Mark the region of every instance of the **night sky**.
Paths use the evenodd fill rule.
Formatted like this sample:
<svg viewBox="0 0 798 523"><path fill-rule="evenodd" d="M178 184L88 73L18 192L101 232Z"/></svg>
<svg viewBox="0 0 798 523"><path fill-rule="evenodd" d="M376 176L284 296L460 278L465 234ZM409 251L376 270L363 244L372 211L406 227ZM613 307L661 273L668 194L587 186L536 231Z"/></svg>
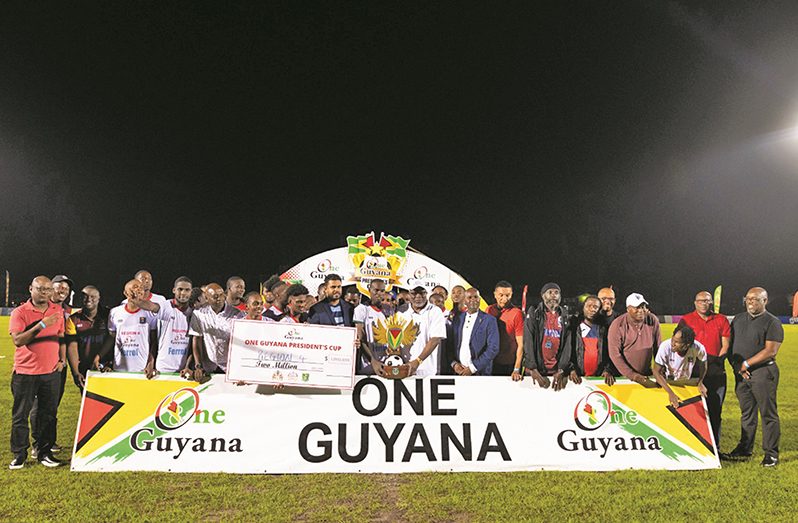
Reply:
<svg viewBox="0 0 798 523"><path fill-rule="evenodd" d="M798 288L798 124L798 5L794 2L681 2L636 1L435 3L205 2L4 3L0 4L0 266L12 273L12 292L24 293L33 275L67 273L80 285L98 284L108 304L117 303L124 282L140 267L153 271L156 290L169 295L173 278L184 273L200 284L239 273L256 289L258 280L324 250L344 246L346 235L382 231L411 239L411 246L451 267L490 296L494 281L504 278L537 291L548 280L558 281L568 297L614 283L622 299L630 291L642 291L659 313L690 311L694 292L724 284L723 312L735 312L747 287L763 284L771 293L770 311L785 314L788 293Z"/></svg>

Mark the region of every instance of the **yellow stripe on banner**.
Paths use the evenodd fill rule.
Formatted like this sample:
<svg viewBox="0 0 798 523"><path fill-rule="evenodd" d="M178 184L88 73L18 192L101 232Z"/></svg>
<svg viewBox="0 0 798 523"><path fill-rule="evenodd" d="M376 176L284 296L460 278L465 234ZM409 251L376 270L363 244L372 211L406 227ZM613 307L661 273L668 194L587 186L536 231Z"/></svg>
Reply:
<svg viewBox="0 0 798 523"><path fill-rule="evenodd" d="M646 388L636 384L616 384L612 386L595 384L597 387L640 415L656 427L660 432L680 442L687 447L693 450L700 456L709 456L714 455L666 408L670 404L667 392L660 388ZM697 387L693 387L669 385L675 394L683 401L699 394Z"/></svg>
<svg viewBox="0 0 798 523"><path fill-rule="evenodd" d="M141 376L125 378L117 374L104 375L89 375L86 391L121 402L123 406L111 418L80 450L77 455L81 457L86 457L148 419L152 420L159 404L166 396L182 388L195 388L199 383L192 381L160 380L156 378L152 380L147 380Z"/></svg>

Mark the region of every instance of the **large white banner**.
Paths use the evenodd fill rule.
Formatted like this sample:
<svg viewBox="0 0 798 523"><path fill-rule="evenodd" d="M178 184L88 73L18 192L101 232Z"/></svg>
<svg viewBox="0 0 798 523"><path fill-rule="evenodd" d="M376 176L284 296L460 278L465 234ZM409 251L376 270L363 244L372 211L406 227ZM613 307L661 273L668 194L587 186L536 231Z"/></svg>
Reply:
<svg viewBox="0 0 798 523"><path fill-rule="evenodd" d="M679 409L670 408L666 392L622 380L612 386L591 379L557 392L538 388L529 380L517 382L497 377L442 377L388 381L378 378L361 378L351 391L288 388L276 394L270 385L236 386L218 375L205 385L163 375L149 381L134 373L89 374L71 468L78 471L148 470L194 472L267 473L473 471L663 469L706 469L719 467L703 403L695 387L674 387L683 402Z"/></svg>

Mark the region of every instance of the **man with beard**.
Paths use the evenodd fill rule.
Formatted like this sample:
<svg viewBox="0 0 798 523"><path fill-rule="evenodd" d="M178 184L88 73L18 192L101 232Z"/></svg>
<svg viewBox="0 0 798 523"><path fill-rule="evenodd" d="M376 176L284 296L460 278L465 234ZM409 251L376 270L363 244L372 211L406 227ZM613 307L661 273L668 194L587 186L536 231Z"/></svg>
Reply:
<svg viewBox="0 0 798 523"><path fill-rule="evenodd" d="M192 280L182 275L175 280L173 288L173 298L162 305L157 316L158 332L159 337L156 370L160 372L173 373L179 372L183 376L188 376L192 373L189 368L189 361L191 354L191 340L189 336L189 322L193 311L189 305L192 287Z"/></svg>
<svg viewBox="0 0 798 523"><path fill-rule="evenodd" d="M353 321L353 308L351 304L341 299L342 295L342 278L336 274L329 274L325 279L325 298L317 303L310 309L308 323L315 324L335 326L346 326L350 327L354 326Z"/></svg>
<svg viewBox="0 0 798 523"><path fill-rule="evenodd" d="M720 447L720 434L723 404L725 397L727 379L724 364L728 351L730 343L731 330L729 322L725 315L714 314L712 295L707 291L701 291L695 296L694 311L683 316L679 324L689 326L695 333L695 340L705 347L707 358L707 368L704 383L707 390L706 400L709 417L711 423L716 445Z"/></svg>
<svg viewBox="0 0 798 523"><path fill-rule="evenodd" d="M493 376L511 376L514 381L519 381L521 377L521 363L523 356L523 341L524 319L523 312L511 303L513 292L512 286L509 282L502 280L496 283L494 290L495 303L487 308L486 313L496 318L499 330L500 340L500 347L499 352L493 362Z"/></svg>
<svg viewBox="0 0 798 523"><path fill-rule="evenodd" d="M558 284L552 282L544 285L540 293L542 301L534 310L530 307L524 323L523 356L525 371L541 388L547 388L553 383L553 389L557 392L566 386L571 357L569 319L566 308L561 306L561 290Z"/></svg>
<svg viewBox="0 0 798 523"><path fill-rule="evenodd" d="M643 296L638 293L631 293L626 300L627 312L616 319L610 325L608 335L608 347L611 360L617 370L625 377L646 387L656 387L656 383L649 378L652 374L651 366L652 360L661 342L660 324L656 316L649 312L648 304Z"/></svg>
<svg viewBox="0 0 798 523"><path fill-rule="evenodd" d="M189 334L193 336L192 349L195 365L195 380L199 381L204 378L205 374L222 373L226 372L226 365L233 320L243 318L244 314L230 305L226 300L226 294L220 285L216 283L211 283L205 286L208 303L204 306L194 311L189 324Z"/></svg>
<svg viewBox="0 0 798 523"><path fill-rule="evenodd" d="M582 314L572 323L571 342L573 347L570 376L571 381L577 384L581 383L581 376L602 376L607 385L613 385L615 381L615 371L610 360L608 349L604 342L607 328L601 318L601 302L598 296L589 295L583 304Z"/></svg>
<svg viewBox="0 0 798 523"><path fill-rule="evenodd" d="M74 327L74 333L66 336L67 348L67 354L74 382L82 392L84 386L86 374L92 367L94 357L101 349L107 336L109 308L100 304L101 295L98 289L92 285L87 285L82 289L83 299L83 307L71 315L70 319ZM108 365L112 363L112 357L107 357L103 364Z"/></svg>
<svg viewBox="0 0 798 523"><path fill-rule="evenodd" d="M417 286L411 290L410 299L411 297L410 307L405 311L400 313L405 320L413 321L419 328L419 332L410 349L410 374L414 374L420 377L437 375L440 371L439 364L439 347L441 343L447 337L445 317L442 312L435 306L427 301L427 290L422 286Z"/></svg>
<svg viewBox="0 0 798 523"><path fill-rule="evenodd" d="M134 279L127 282L124 289L124 294L127 298L126 302L112 309L109 315L108 328L109 333L100 352L95 359L95 370L100 370L100 362L113 348L114 358L113 368L105 367L101 370L106 371L114 370L129 372L144 372L149 380L155 376L155 357L158 345L156 316L140 307L141 302L149 301L148 293L139 280Z"/></svg>

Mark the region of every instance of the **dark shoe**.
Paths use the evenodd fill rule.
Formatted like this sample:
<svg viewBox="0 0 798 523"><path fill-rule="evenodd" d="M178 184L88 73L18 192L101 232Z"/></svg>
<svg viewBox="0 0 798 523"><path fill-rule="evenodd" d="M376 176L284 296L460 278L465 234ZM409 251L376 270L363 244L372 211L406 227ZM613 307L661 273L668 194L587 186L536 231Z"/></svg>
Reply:
<svg viewBox="0 0 798 523"><path fill-rule="evenodd" d="M762 461L760 465L764 467L774 467L778 465L778 458L771 456L765 456Z"/></svg>
<svg viewBox="0 0 798 523"><path fill-rule="evenodd" d="M751 452L747 452L740 448L741 447L737 447L729 453L721 453L719 457L723 460L732 461L743 461L747 460L751 458L752 454Z"/></svg>
<svg viewBox="0 0 798 523"><path fill-rule="evenodd" d="M13 459L9 465L9 469L12 470L22 469L24 466L27 458L26 454L20 454Z"/></svg>
<svg viewBox="0 0 798 523"><path fill-rule="evenodd" d="M56 459L51 454L47 454L42 457L38 462L45 466L51 468L62 466L65 463Z"/></svg>
<svg viewBox="0 0 798 523"><path fill-rule="evenodd" d="M61 452L62 449L58 444L54 443L51 448L51 452L53 453L57 453Z"/></svg>

